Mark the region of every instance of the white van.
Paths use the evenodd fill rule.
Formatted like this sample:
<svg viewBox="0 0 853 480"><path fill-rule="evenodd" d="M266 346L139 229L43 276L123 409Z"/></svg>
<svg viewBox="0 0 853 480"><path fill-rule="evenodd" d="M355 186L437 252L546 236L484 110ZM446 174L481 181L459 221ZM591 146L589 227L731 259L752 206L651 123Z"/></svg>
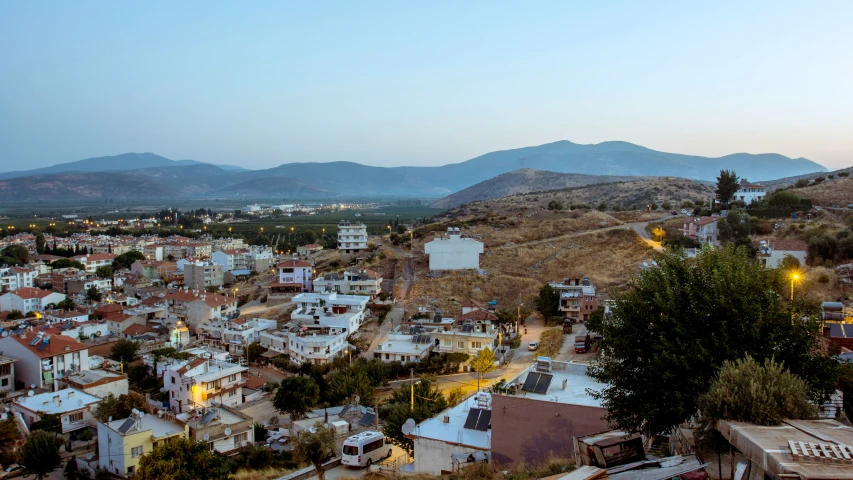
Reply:
<svg viewBox="0 0 853 480"><path fill-rule="evenodd" d="M369 466L381 459L392 456L392 450L390 445L386 445L385 437L381 432L371 431L366 431L349 437L344 441L342 450L341 463L344 465L360 467Z"/></svg>

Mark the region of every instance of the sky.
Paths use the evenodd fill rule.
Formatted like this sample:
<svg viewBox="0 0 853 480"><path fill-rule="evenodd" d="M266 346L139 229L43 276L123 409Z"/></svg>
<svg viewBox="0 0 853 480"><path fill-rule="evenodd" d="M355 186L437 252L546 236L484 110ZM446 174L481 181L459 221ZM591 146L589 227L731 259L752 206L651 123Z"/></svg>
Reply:
<svg viewBox="0 0 853 480"><path fill-rule="evenodd" d="M0 170L21 170L92 157L130 152L153 152L167 157L262 168L290 162L352 161L372 165L438 165L460 162L489 152L565 140L583 144L621 139L661 151L713 156L744 152L806 157L830 168L853 166L853 37L849 30L853 1L584 2L548 1L313 2L115 1L38 2L0 1Z"/></svg>

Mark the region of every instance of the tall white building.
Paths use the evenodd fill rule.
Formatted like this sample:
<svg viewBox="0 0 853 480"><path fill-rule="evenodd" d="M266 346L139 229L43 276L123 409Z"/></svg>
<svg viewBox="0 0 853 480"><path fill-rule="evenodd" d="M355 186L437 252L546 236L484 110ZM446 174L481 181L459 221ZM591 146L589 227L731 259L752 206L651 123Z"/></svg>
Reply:
<svg viewBox="0 0 853 480"><path fill-rule="evenodd" d="M338 225L337 248L345 253L358 253L367 249L367 241L368 237L367 232L366 225L360 222L351 222L343 219Z"/></svg>
<svg viewBox="0 0 853 480"><path fill-rule="evenodd" d="M450 270L479 269L479 256L484 250L483 243L472 238L463 237L459 228L449 227L446 236L438 237L425 243L424 251L429 257L429 270Z"/></svg>
<svg viewBox="0 0 853 480"><path fill-rule="evenodd" d="M742 201L748 205L752 202L760 200L766 196L766 189L764 186L757 184L741 183L740 188L735 194L733 199Z"/></svg>

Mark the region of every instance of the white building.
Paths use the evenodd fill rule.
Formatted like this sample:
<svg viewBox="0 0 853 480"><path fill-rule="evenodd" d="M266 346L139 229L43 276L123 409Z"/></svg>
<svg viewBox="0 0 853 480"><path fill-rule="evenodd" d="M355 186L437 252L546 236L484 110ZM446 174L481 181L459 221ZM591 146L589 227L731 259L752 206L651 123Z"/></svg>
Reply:
<svg viewBox="0 0 853 480"><path fill-rule="evenodd" d="M299 292L309 292L312 290L313 266L310 262L292 259L277 263L276 268L278 276L277 281L272 283L270 287L272 293Z"/></svg>
<svg viewBox="0 0 853 480"><path fill-rule="evenodd" d="M88 273L94 273L98 267L107 266L111 266L113 261L118 255L113 253L103 253L99 254L81 255L72 257L70 259L81 263L85 266Z"/></svg>
<svg viewBox="0 0 853 480"><path fill-rule="evenodd" d="M272 250L266 247L257 247L253 246L239 249L234 249L216 250L211 256L211 261L216 264L223 266L224 271L238 271L245 270L259 272L267 270L271 267L273 260L273 254Z"/></svg>
<svg viewBox="0 0 853 480"><path fill-rule="evenodd" d="M34 282L37 277L39 272L36 270L31 268L13 267L7 267L5 268L0 268L0 291L14 291L20 288L27 287L35 287Z"/></svg>
<svg viewBox="0 0 853 480"><path fill-rule="evenodd" d="M316 326L300 326L288 331L269 331L260 333L260 345L275 352L287 354L293 362L298 363L325 364L330 363L336 358L345 354L349 346L347 342L347 330L342 327Z"/></svg>
<svg viewBox="0 0 853 480"><path fill-rule="evenodd" d="M381 290L382 276L378 273L368 269L358 268L354 268L341 273L328 274L318 278L313 281L313 287L315 292L328 293L333 292L350 295L365 295L373 297L379 294Z"/></svg>
<svg viewBox="0 0 853 480"><path fill-rule="evenodd" d="M242 375L249 369L236 364L200 357L174 364L167 367L164 376L164 389L169 392L170 408L176 412L183 412L194 408L211 407L213 401L218 405L236 406L243 403L242 387L246 382Z"/></svg>
<svg viewBox="0 0 853 480"><path fill-rule="evenodd" d="M88 352L87 346L71 338L61 335L46 335L42 332L25 332L21 334L13 334L0 338L0 349L6 356L19 360L15 367L17 379L23 382L27 388L43 388L53 391L59 389L59 378L69 373L89 369Z"/></svg>
<svg viewBox="0 0 853 480"><path fill-rule="evenodd" d="M404 363L409 362L417 362L428 357L435 344L429 334L418 334L414 335L400 334L389 334L388 339L377 347L374 353L374 358L386 362L399 361Z"/></svg>
<svg viewBox="0 0 853 480"><path fill-rule="evenodd" d="M689 237L701 243L713 246L717 246L718 236L718 223L721 217L697 217L690 217L683 225L682 231L684 235Z"/></svg>
<svg viewBox="0 0 853 480"><path fill-rule="evenodd" d="M18 310L25 314L31 311L43 312L48 304L57 304L65 300L66 295L61 293L29 287L23 287L13 291L0 295L0 310L4 310L9 311L14 310Z"/></svg>
<svg viewBox="0 0 853 480"><path fill-rule="evenodd" d="M95 408L102 399L74 389L69 388L63 390L18 397L12 405L12 409L23 417L26 424L30 426L35 422L41 420L43 415L50 414L60 416L61 432L66 438L71 432L95 426L93 414Z"/></svg>
<svg viewBox="0 0 853 480"><path fill-rule="evenodd" d="M300 321L307 325L339 326L347 329L350 334L358 330L366 314L366 307L369 297L357 295L343 295L335 293L324 294L318 293L304 293L293 297L292 301L296 304L296 308L291 315L291 320Z"/></svg>
<svg viewBox="0 0 853 480"><path fill-rule="evenodd" d="M496 326L489 321L467 321L456 323L447 331L438 330L432 331L431 336L436 343L435 350L442 353L465 353L473 356L486 347L494 351L497 345L499 332Z"/></svg>
<svg viewBox="0 0 853 480"><path fill-rule="evenodd" d="M240 411L226 406L218 406L203 411L199 410L176 415L177 420L185 423L189 428L189 435L192 440L206 442L211 450L227 455L237 453L239 449L254 444L253 419Z"/></svg>
<svg viewBox="0 0 853 480"><path fill-rule="evenodd" d="M741 183L739 190L735 194L733 199L745 202L748 205L754 201L758 201L766 196L766 189L764 186L757 184Z"/></svg>
<svg viewBox="0 0 853 480"><path fill-rule="evenodd" d="M14 363L18 360L0 355L0 393L8 393L15 390L15 372Z"/></svg>
<svg viewBox="0 0 853 480"><path fill-rule="evenodd" d="M98 445L100 454L98 458L99 467L121 477L132 476L137 470L141 457L145 454L150 453L155 447L164 442L176 438L186 438L190 429L186 426L172 421L171 417L161 418L153 414L135 413L125 419L116 419L107 423L98 423Z"/></svg>
<svg viewBox="0 0 853 480"><path fill-rule="evenodd" d="M778 268L785 257L790 256L798 260L801 265L805 265L807 256L807 243L801 240L791 239L782 239L778 240L772 240L769 242L764 240L760 241L758 259L762 263L768 268Z"/></svg>
<svg viewBox="0 0 853 480"><path fill-rule="evenodd" d="M338 225L337 240L337 249L345 253L360 253L368 248L367 242L368 238L366 225L360 222L351 222L343 219Z"/></svg>
<svg viewBox="0 0 853 480"><path fill-rule="evenodd" d="M559 308L565 318L573 318L585 321L589 320L590 315L597 309L597 299L595 287L586 275L582 279L574 278L567 278L559 282L549 283L551 287L558 291L560 295Z"/></svg>
<svg viewBox="0 0 853 480"><path fill-rule="evenodd" d="M463 237L459 228L450 227L447 232L447 236L437 237L425 243L424 250L429 257L429 270L450 270L479 269L479 255L484 252L483 243L472 238Z"/></svg>
<svg viewBox="0 0 853 480"><path fill-rule="evenodd" d="M221 348L233 355L243 355L248 345L259 340L261 331L273 330L278 326L275 320L258 318L248 319L243 317L231 320L215 320L204 323L199 326L199 338L216 347Z"/></svg>
<svg viewBox="0 0 853 480"><path fill-rule="evenodd" d="M466 425L472 409L485 410L491 416L491 394L481 392L421 423L414 429L414 472L433 475L453 474L453 455L467 455L477 452L489 452L492 444L492 432L488 427L488 423L478 428L477 423Z"/></svg>
<svg viewBox="0 0 853 480"><path fill-rule="evenodd" d="M100 369L98 370L85 370L68 375L63 378L63 382L69 387L100 398L110 395L117 397L128 394L129 384L127 376L121 373L107 370Z"/></svg>

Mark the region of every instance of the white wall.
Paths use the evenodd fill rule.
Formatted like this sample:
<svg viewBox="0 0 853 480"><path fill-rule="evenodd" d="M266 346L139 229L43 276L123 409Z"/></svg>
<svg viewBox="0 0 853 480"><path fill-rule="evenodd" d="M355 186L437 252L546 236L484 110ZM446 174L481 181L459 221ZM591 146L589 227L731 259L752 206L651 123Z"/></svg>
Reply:
<svg viewBox="0 0 853 480"><path fill-rule="evenodd" d="M469 238L462 238L454 235L447 239L436 238L425 245L425 253L429 255L429 266L430 270L448 270L479 269L479 254L483 253L483 243Z"/></svg>

